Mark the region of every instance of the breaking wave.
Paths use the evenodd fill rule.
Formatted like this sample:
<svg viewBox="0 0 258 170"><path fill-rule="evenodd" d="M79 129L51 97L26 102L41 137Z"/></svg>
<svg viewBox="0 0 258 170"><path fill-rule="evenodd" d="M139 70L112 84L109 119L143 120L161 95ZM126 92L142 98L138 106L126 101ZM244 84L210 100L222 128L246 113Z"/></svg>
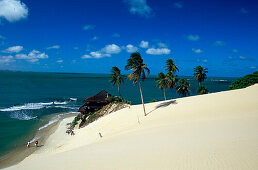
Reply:
<svg viewBox="0 0 258 170"><path fill-rule="evenodd" d="M48 105L49 105L53 104L50 102L48 103L28 103L23 105L17 106L13 106L8 108L0 109L0 111L14 111L25 110L29 110L40 109Z"/></svg>

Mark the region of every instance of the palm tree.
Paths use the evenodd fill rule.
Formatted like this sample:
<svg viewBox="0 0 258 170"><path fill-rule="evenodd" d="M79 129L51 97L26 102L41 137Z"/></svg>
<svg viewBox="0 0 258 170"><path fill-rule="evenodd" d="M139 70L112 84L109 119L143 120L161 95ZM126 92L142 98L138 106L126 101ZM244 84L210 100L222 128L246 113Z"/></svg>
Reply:
<svg viewBox="0 0 258 170"><path fill-rule="evenodd" d="M177 91L178 94L183 96L184 97L188 94L189 96L190 92L191 92L189 86L190 88L190 84L183 78L181 78L178 83L178 86L176 87Z"/></svg>
<svg viewBox="0 0 258 170"><path fill-rule="evenodd" d="M206 87L204 86L199 86L197 90L197 94L208 94L208 91Z"/></svg>
<svg viewBox="0 0 258 170"><path fill-rule="evenodd" d="M199 65L200 66L195 67L194 70L194 76L197 81L198 81L200 87L200 83L206 79L207 77L206 73L208 73L208 69L207 68L203 68L203 67Z"/></svg>
<svg viewBox="0 0 258 170"><path fill-rule="evenodd" d="M118 93L121 98L120 90L120 87L121 83L124 83L123 76L122 77L121 72L119 68L115 66L116 67L112 67L110 80L109 80L112 85L115 86L115 84L118 88Z"/></svg>
<svg viewBox="0 0 258 170"><path fill-rule="evenodd" d="M179 73L179 70L174 61L172 60L174 59L168 59L166 62L166 66L165 64L166 69L168 72L172 72L174 74L177 70Z"/></svg>
<svg viewBox="0 0 258 170"><path fill-rule="evenodd" d="M171 90L171 100L172 98L172 90L173 88L176 84L177 79L175 78L175 74L177 70L179 73L179 70L177 66L173 60L174 59L168 59L166 62L165 67L168 72L167 73L168 86Z"/></svg>
<svg viewBox="0 0 258 170"><path fill-rule="evenodd" d="M178 80L174 74L173 75L172 71L170 71L166 74L167 84L168 88L170 88L171 90L171 100L172 98L172 90L176 85L176 84Z"/></svg>
<svg viewBox="0 0 258 170"><path fill-rule="evenodd" d="M125 67L126 70L131 70L132 72L128 77L129 80L132 80L133 78L133 82L135 85L138 81L139 85L139 86L141 97L142 102L143 106L144 114L146 117L146 113L143 98L141 86L141 80L144 81L146 77L146 75L145 71L146 71L148 76L150 72L151 71L147 68L147 64L142 62L144 61L143 60L139 52L134 52L136 53L132 53L130 57L127 61L127 65Z"/></svg>
<svg viewBox="0 0 258 170"><path fill-rule="evenodd" d="M160 72L157 77L156 79L157 87L161 89L162 90L163 88L164 92L164 98L166 101L166 94L165 90L167 85L167 80L166 75L162 72Z"/></svg>

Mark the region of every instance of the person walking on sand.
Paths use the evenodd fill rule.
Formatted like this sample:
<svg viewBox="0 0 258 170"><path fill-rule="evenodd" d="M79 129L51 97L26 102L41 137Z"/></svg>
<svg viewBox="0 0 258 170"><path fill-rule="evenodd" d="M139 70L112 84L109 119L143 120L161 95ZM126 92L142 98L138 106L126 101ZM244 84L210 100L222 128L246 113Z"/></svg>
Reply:
<svg viewBox="0 0 258 170"><path fill-rule="evenodd" d="M30 142L31 141L27 142L27 148L31 147L30 146Z"/></svg>
<svg viewBox="0 0 258 170"><path fill-rule="evenodd" d="M38 147L38 141L39 140L35 141L35 146Z"/></svg>

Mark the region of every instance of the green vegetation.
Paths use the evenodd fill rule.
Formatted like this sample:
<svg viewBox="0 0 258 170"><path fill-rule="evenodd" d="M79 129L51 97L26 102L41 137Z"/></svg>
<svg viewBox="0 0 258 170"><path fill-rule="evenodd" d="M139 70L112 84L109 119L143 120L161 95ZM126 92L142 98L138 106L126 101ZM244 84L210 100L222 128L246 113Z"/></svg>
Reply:
<svg viewBox="0 0 258 170"><path fill-rule="evenodd" d="M157 102L157 100L155 99L153 99L149 102Z"/></svg>
<svg viewBox="0 0 258 170"><path fill-rule="evenodd" d="M174 72L168 72L166 75L167 83L167 87L171 89L171 100L172 98L172 90L176 85L178 80L174 74L172 73Z"/></svg>
<svg viewBox="0 0 258 170"><path fill-rule="evenodd" d="M121 102L130 104L131 102L126 100L121 97L115 96L111 96L107 98L107 101L110 103L121 103Z"/></svg>
<svg viewBox="0 0 258 170"><path fill-rule="evenodd" d="M165 67L167 71L168 71L166 75L167 83L167 87L171 89L171 100L172 98L172 89L175 87L178 80L176 78L176 71L180 72L179 71L179 70L177 66L173 60L172 59L168 59L166 62L166 63Z"/></svg>
<svg viewBox="0 0 258 170"><path fill-rule="evenodd" d="M141 97L142 102L143 106L144 114L146 117L146 113L143 98L141 86L141 80L144 81L146 77L146 75L145 71L146 71L148 76L150 72L149 68L147 68L147 64L142 62L144 61L143 60L140 54L141 53L135 52L137 53L132 53L130 57L127 61L127 65L125 67L126 70L131 70L132 72L128 77L129 80L133 80L133 84L139 83L139 86Z"/></svg>
<svg viewBox="0 0 258 170"><path fill-rule="evenodd" d="M121 72L119 68L115 66L116 67L112 67L110 81L110 83L114 86L116 85L118 88L118 92L119 96L121 96L120 91L120 87L121 83L124 83L123 74L122 76L120 72Z"/></svg>
<svg viewBox="0 0 258 170"><path fill-rule="evenodd" d="M207 79L207 77L206 73L208 73L208 69L207 68L203 68L203 67L199 65L200 66L195 67L194 70L194 76L197 81L198 81L200 87L201 84L200 83L206 79Z"/></svg>
<svg viewBox="0 0 258 170"><path fill-rule="evenodd" d="M156 80L157 85L156 86L162 90L164 90L164 98L166 101L166 94L165 90L167 85L167 80L166 75L162 72L160 72L155 80Z"/></svg>
<svg viewBox="0 0 258 170"><path fill-rule="evenodd" d="M72 126L73 128L77 125L79 120L81 119L77 117L76 116L72 122Z"/></svg>
<svg viewBox="0 0 258 170"><path fill-rule="evenodd" d="M229 87L230 90L244 88L252 85L258 83L258 71L257 71L252 74L245 75L244 77L239 78L233 82L231 84Z"/></svg>
<svg viewBox="0 0 258 170"><path fill-rule="evenodd" d="M197 90L197 94L208 94L208 91L206 87L204 86L199 86Z"/></svg>
<svg viewBox="0 0 258 170"><path fill-rule="evenodd" d="M184 97L188 95L187 94L189 95L191 91L190 90L190 84L183 78L181 78L178 83L178 86L176 87L178 95L180 96L180 95Z"/></svg>
<svg viewBox="0 0 258 170"><path fill-rule="evenodd" d="M165 66L167 71L170 72L175 73L177 70L179 73L179 70L177 66L173 60L174 59L169 59L166 61L166 65Z"/></svg>

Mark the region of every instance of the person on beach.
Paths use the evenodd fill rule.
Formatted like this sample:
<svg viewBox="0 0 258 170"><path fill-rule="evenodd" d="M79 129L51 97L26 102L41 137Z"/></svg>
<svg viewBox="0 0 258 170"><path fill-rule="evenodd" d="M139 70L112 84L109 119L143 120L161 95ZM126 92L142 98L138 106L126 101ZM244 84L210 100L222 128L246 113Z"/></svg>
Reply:
<svg viewBox="0 0 258 170"><path fill-rule="evenodd" d="M27 148L31 147L30 146L30 142L31 141L27 142Z"/></svg>
<svg viewBox="0 0 258 170"><path fill-rule="evenodd" d="M38 147L38 141L35 141L35 146Z"/></svg>

